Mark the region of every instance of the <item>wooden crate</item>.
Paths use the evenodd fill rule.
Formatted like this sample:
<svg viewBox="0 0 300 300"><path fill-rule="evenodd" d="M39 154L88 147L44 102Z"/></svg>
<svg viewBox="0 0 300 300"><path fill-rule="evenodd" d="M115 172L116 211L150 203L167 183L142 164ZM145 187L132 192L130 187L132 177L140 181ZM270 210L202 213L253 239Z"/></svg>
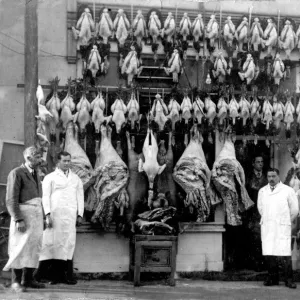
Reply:
<svg viewBox="0 0 300 300"><path fill-rule="evenodd" d="M160 235L156 236L139 235L135 235L130 242L130 275L131 279L133 278L134 283L135 287L140 285L140 272L170 272L169 284L172 286L175 286L175 282L174 278L176 267L176 256L177 236L164 236Z"/></svg>

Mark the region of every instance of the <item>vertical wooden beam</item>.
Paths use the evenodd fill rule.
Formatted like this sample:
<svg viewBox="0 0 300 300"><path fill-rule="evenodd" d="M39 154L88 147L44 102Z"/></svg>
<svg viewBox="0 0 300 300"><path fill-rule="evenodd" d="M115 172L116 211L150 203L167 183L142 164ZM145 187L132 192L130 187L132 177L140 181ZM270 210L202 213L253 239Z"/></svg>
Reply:
<svg viewBox="0 0 300 300"><path fill-rule="evenodd" d="M37 8L38 0L25 0L25 34L24 38L25 42L25 90L24 117L24 141L25 147L35 144L36 138L36 121L37 109L36 90L38 82L38 31Z"/></svg>

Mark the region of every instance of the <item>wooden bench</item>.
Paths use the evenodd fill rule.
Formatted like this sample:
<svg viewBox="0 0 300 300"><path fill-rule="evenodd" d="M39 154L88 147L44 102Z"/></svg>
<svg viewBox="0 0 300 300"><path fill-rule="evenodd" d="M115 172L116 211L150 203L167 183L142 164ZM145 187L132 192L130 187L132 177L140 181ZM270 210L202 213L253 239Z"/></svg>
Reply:
<svg viewBox="0 0 300 300"><path fill-rule="evenodd" d="M176 268L176 260L177 236L167 236L159 235L155 236L141 235L134 235L130 242L130 278L134 280L134 286L140 286L140 272L170 272L169 284L172 286L175 286L175 281L174 277Z"/></svg>

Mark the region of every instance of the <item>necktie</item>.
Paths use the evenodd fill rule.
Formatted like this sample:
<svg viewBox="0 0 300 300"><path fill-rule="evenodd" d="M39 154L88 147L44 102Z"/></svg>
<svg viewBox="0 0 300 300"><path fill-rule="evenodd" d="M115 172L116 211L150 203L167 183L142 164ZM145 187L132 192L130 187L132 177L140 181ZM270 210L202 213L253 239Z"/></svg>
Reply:
<svg viewBox="0 0 300 300"><path fill-rule="evenodd" d="M272 187L271 185L271 191L273 192L275 188L275 186Z"/></svg>
<svg viewBox="0 0 300 300"><path fill-rule="evenodd" d="M33 169L32 173L31 173L36 183L37 183L37 176L35 171Z"/></svg>

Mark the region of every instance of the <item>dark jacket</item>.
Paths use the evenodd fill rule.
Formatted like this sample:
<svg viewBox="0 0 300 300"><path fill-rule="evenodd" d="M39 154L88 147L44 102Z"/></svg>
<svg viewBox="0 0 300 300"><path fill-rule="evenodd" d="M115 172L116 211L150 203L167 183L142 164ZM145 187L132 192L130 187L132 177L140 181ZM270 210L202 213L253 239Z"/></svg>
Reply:
<svg viewBox="0 0 300 300"><path fill-rule="evenodd" d="M16 221L23 219L19 208L19 204L27 201L37 197L42 197L42 188L38 174L37 175L37 179L38 185L33 176L28 170L25 165L21 165L21 166L14 169L9 173L7 181L6 198L6 205L9 213L12 219Z"/></svg>

